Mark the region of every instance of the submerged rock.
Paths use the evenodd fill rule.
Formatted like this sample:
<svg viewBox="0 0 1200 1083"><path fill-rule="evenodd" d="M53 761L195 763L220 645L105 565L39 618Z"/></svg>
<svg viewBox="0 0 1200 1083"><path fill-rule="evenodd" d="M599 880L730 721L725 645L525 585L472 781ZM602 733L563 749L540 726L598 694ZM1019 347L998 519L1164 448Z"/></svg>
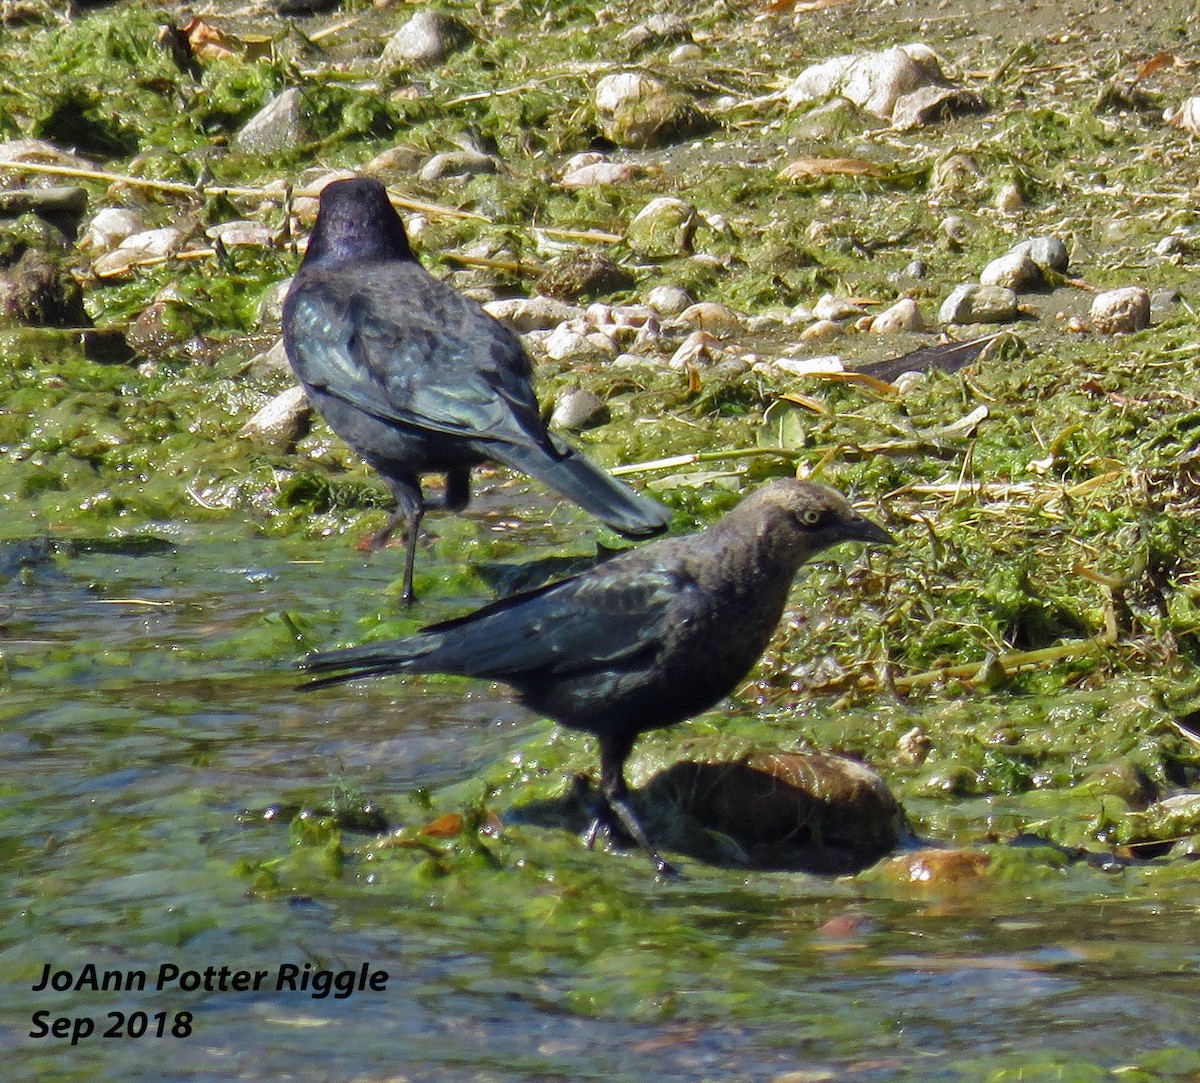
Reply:
<svg viewBox="0 0 1200 1083"><path fill-rule="evenodd" d="M908 830L904 812L878 773L860 761L830 753L774 752L758 753L730 763L680 762L653 778L645 789L647 797L675 810L673 847L718 861L751 866L797 868L829 873L856 871L870 865L894 848Z"/></svg>

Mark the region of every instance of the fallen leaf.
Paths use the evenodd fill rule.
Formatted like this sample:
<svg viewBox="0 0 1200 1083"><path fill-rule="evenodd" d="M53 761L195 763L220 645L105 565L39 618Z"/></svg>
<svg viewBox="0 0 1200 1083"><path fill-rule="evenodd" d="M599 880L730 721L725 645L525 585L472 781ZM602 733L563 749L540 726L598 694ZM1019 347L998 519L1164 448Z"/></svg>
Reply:
<svg viewBox="0 0 1200 1083"><path fill-rule="evenodd" d="M432 838L446 839L458 837L462 833L464 825L464 820L462 815L458 813L446 813L436 818L427 824L421 829L421 833Z"/></svg>
<svg viewBox="0 0 1200 1083"><path fill-rule="evenodd" d="M834 158L821 158L805 156L793 160L785 165L778 174L779 179L788 181L831 175L866 176L880 177L886 175L887 169L878 163L862 159L842 157Z"/></svg>

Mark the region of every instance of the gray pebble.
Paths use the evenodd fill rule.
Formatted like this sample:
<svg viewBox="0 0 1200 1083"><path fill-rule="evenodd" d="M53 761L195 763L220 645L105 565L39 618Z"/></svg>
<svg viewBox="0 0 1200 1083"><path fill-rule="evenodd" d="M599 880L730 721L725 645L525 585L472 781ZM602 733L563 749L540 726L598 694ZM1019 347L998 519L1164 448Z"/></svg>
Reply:
<svg viewBox="0 0 1200 1083"><path fill-rule="evenodd" d="M236 149L249 154L269 154L293 149L308 139L309 135L303 114L300 90L291 88L278 95L250 119L234 138L233 145Z"/></svg>

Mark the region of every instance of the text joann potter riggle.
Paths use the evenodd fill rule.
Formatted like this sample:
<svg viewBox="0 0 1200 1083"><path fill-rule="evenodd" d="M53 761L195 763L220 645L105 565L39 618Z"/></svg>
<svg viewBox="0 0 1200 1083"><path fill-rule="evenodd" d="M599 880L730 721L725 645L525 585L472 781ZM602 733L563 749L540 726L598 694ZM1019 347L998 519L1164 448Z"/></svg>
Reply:
<svg viewBox="0 0 1200 1083"><path fill-rule="evenodd" d="M355 969L332 970L316 968L312 963L284 963L264 969L240 969L227 965L193 969L182 968L173 963L161 963L156 970L124 969L101 970L90 962L76 971L55 968L48 962L31 988L35 992L131 992L234 993L253 992L304 993L314 999L346 999L359 992L386 992L389 974L364 962ZM94 1035L109 1037L189 1037L193 1030L193 1014L187 1011L147 1013L108 1011L108 1029L98 1031L96 1018L88 1015L57 1016L48 1009L33 1014L30 1037L66 1039L73 1045Z"/></svg>

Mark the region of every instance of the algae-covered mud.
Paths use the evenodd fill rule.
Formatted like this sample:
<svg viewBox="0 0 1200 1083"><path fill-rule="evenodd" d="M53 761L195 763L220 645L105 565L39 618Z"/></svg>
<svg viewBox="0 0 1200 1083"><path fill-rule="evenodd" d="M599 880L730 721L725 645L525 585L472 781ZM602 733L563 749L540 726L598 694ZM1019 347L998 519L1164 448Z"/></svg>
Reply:
<svg viewBox="0 0 1200 1083"><path fill-rule="evenodd" d="M1200 1080L1195 1031L1200 659L1196 149L1197 20L1190 5L1052 4L1003 11L971 3L651 5L216 5L201 12L128 2L63 9L31 0L0 12L0 309L0 531L2 995L7 1078L970 1080ZM291 664L305 651L400 634L585 565L621 540L521 477L484 469L465 515L429 514L412 612L400 604L397 550L368 555L356 543L386 521L384 486L294 398L278 350L280 285L296 268L322 183L352 170L387 182L424 263L525 332L545 409L592 458L669 505L676 533L704 527L762 480L796 472L844 491L901 542L885 553L833 552L807 569L764 661L730 700L688 724L643 736L628 767L638 816L687 878L660 883L637 850L581 845L595 746L520 710L500 687L429 676L303 693ZM792 791L838 797L825 819Z"/></svg>

